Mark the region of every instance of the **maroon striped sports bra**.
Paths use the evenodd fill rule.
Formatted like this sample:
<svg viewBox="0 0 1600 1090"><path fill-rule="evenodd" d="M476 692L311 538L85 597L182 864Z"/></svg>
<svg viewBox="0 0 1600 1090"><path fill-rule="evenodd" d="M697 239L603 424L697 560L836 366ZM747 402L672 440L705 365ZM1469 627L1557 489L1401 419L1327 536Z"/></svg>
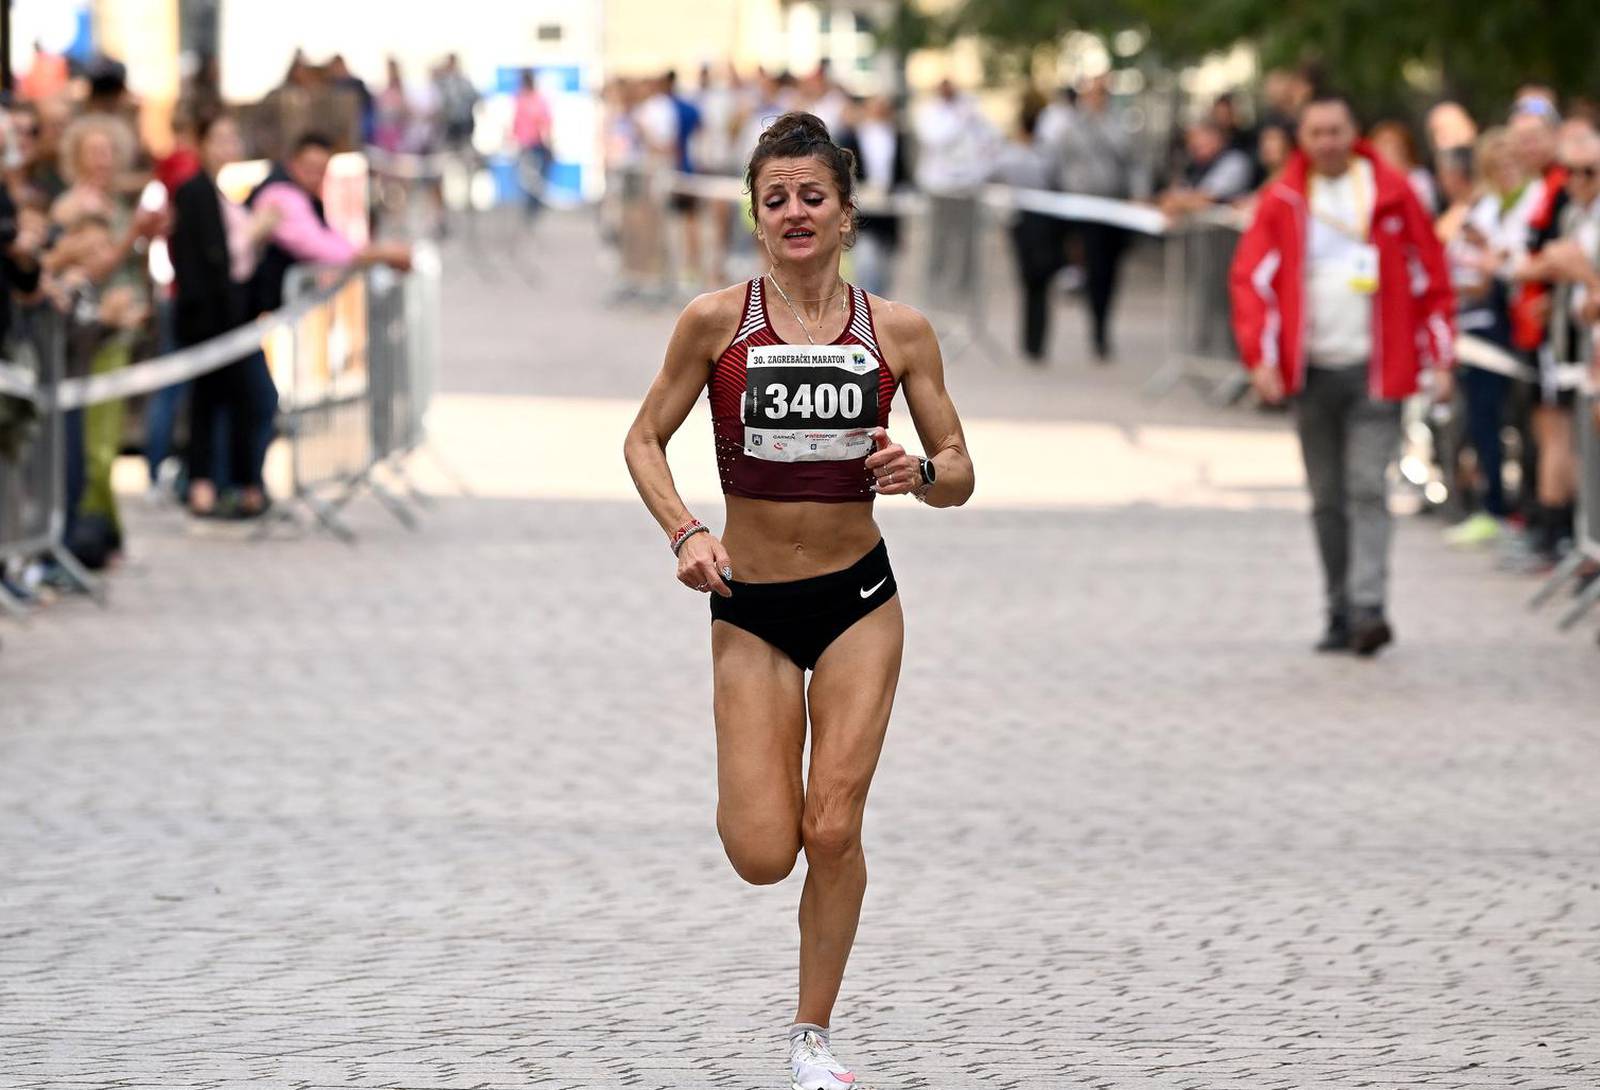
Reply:
<svg viewBox="0 0 1600 1090"><path fill-rule="evenodd" d="M850 286L847 325L838 338L825 345L792 345L780 340L771 326L765 303L763 277L748 281L742 321L731 343L719 356L708 384L718 471L724 493L777 501L870 502L875 496L864 460L874 447L867 429L886 426L898 381L881 357L866 291Z"/></svg>

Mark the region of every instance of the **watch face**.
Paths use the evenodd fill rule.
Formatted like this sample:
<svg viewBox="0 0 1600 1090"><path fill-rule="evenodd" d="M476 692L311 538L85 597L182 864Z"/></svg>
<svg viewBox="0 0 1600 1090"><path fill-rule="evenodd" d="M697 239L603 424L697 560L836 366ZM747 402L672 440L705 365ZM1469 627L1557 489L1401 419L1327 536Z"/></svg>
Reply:
<svg viewBox="0 0 1600 1090"><path fill-rule="evenodd" d="M935 465L931 459L925 458L920 462L921 475L925 483L930 484L935 483L936 469Z"/></svg>

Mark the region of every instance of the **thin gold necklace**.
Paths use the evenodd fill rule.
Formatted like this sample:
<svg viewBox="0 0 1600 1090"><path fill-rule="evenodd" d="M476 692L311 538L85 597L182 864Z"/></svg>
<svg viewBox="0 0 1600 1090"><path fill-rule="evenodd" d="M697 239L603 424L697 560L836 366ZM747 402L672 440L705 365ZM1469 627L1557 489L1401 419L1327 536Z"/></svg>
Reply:
<svg viewBox="0 0 1600 1090"><path fill-rule="evenodd" d="M777 289L781 297L797 321L801 325L802 331L811 345L816 344L804 320L800 315L780 283L776 279L775 275L770 272L766 276ZM844 286L842 279L837 289L828 296L823 297L824 301L831 298L835 295L840 295ZM841 297L841 313L847 313L846 301Z"/></svg>

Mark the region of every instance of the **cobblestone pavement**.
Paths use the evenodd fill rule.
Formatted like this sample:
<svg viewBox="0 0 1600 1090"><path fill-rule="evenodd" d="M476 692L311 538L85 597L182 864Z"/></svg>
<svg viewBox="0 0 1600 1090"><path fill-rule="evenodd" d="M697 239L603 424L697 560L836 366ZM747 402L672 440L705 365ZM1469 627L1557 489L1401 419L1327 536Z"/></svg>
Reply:
<svg viewBox="0 0 1600 1090"><path fill-rule="evenodd" d="M413 535L361 504L355 548L314 535L262 546L194 534L171 512L136 509L134 551L107 611L71 601L4 633L0 660L0 1087L765 1088L785 1086L782 1029L791 1012L798 875L774 889L740 886L715 838L705 605L672 583L657 533L636 503L540 498L535 465L527 498L446 498ZM1158 504L938 511L879 504L908 617L907 666L866 830L873 882L836 1023L840 1051L880 1088L1227 1090L1416 1086L1588 1090L1600 1084L1599 663L1592 647L1522 610L1527 584L1439 546L1433 526L1408 520L1397 540L1397 647L1374 663L1312 656L1316 588L1304 515L1281 505ZM451 284L452 392L634 396L669 320L661 311L573 312L555 275L532 294L458 277ZM953 378L959 403L994 415L1014 390L1051 386L1029 415L1138 423L1129 378L1062 363L1044 377L998 362ZM1279 424L1220 415L1178 396L1151 410L1166 419L1281 434ZM591 289L602 276L558 229L551 244Z"/></svg>

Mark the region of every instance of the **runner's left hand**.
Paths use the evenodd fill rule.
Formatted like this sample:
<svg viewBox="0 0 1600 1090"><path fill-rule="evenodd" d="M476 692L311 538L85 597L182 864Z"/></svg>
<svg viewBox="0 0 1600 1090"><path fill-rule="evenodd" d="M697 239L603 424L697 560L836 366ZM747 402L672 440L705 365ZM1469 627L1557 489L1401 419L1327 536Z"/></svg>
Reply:
<svg viewBox="0 0 1600 1090"><path fill-rule="evenodd" d="M873 490L879 494L909 494L920 482L921 476L919 460L906 452L904 448L890 440L885 428L875 427L868 430L877 449L866 458L865 466L874 475Z"/></svg>

